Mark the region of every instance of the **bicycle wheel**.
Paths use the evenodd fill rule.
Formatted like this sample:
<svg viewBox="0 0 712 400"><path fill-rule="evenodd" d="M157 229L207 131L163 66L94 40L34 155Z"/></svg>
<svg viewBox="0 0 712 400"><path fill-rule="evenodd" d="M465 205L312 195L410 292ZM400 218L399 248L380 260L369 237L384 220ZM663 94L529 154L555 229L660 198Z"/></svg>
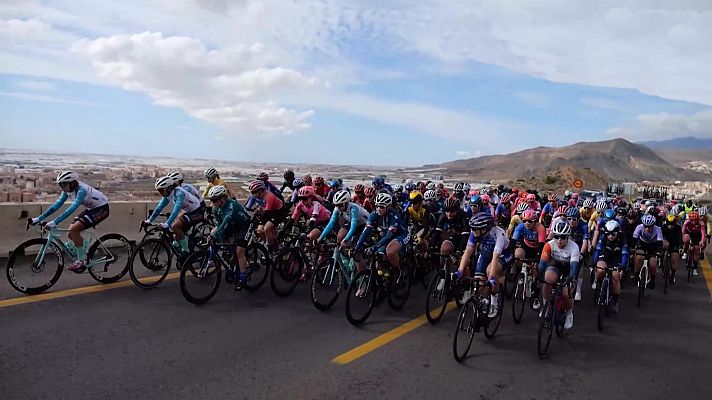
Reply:
<svg viewBox="0 0 712 400"><path fill-rule="evenodd" d="M541 359L543 359L547 357L549 353L554 325L554 309L552 305L552 301L549 301L544 304L541 316L539 317L538 340L538 354Z"/></svg>
<svg viewBox="0 0 712 400"><path fill-rule="evenodd" d="M507 273L505 274L504 287L504 293L507 298L512 298L517 286L519 274L518 275L516 266L513 262L512 265L507 267Z"/></svg>
<svg viewBox="0 0 712 400"><path fill-rule="evenodd" d="M411 289L411 275L407 266L401 265L400 269L393 269L390 281L390 287L388 299L388 303L393 310L402 310L406 303L409 297Z"/></svg>
<svg viewBox="0 0 712 400"><path fill-rule="evenodd" d="M444 314L449 298L448 289L450 285L449 276L443 269L430 279L426 296L425 313L427 320L432 324L438 323Z"/></svg>
<svg viewBox="0 0 712 400"><path fill-rule="evenodd" d="M188 236L189 242L189 249L191 252L197 249L203 250L207 249L208 243L208 239L211 231L214 226L207 221L203 221L192 227L189 237Z"/></svg>
<svg viewBox="0 0 712 400"><path fill-rule="evenodd" d="M86 256L86 262L89 274L97 281L105 284L115 282L122 278L128 271L132 257L132 248L130 243L127 238L119 234L111 233L102 236L91 245L88 250Z"/></svg>
<svg viewBox="0 0 712 400"><path fill-rule="evenodd" d="M290 253L285 257L280 257L276 265L272 270L270 277L270 285L274 292L279 296L284 297L289 295L293 292L297 285L303 269L304 262L298 248L286 250Z"/></svg>
<svg viewBox="0 0 712 400"><path fill-rule="evenodd" d="M221 281L221 262L216 260L213 265L208 265L209 257L209 252L205 251L202 251L193 253L187 257L182 266L180 274L180 289L185 299L190 303L198 305L203 304L210 300L216 293L219 288Z"/></svg>
<svg viewBox="0 0 712 400"><path fill-rule="evenodd" d="M495 335L501 322L505 300L506 296L500 293L498 301L497 315L492 318L486 317L488 318L484 328L484 334L487 339L492 339Z"/></svg>
<svg viewBox="0 0 712 400"><path fill-rule="evenodd" d="M375 304L379 289L379 285L371 269L366 269L357 273L352 282L347 293L346 306L346 316L348 321L353 325L357 326L362 324L367 320L371 313Z"/></svg>
<svg viewBox="0 0 712 400"><path fill-rule="evenodd" d="M688 250L687 255L686 265L687 267L687 282L689 283L692 281L693 267L692 252Z"/></svg>
<svg viewBox="0 0 712 400"><path fill-rule="evenodd" d="M155 238L149 238L139 244L131 256L129 264L129 275L134 284L139 287L146 289L154 287L161 283L168 274L172 260L173 254L167 243L161 239Z"/></svg>
<svg viewBox="0 0 712 400"><path fill-rule="evenodd" d="M332 258L322 260L312 275L310 285L311 291L311 300L313 305L320 311L325 311L331 308L337 302L343 283L343 276L337 261Z"/></svg>
<svg viewBox="0 0 712 400"><path fill-rule="evenodd" d="M268 277L271 265L271 259L266 248L261 244L256 242L248 245L246 249L246 255L248 266L248 278L245 287L246 291L255 291L261 287L264 284Z"/></svg>
<svg viewBox="0 0 712 400"><path fill-rule="evenodd" d="M453 340L453 354L456 361L461 362L467 357L475 334L475 326L478 316L477 296L472 296L463 305L459 313L455 332Z"/></svg>
<svg viewBox="0 0 712 400"><path fill-rule="evenodd" d="M42 293L53 286L59 279L63 271L63 251L57 244L52 242L48 244L46 238L36 238L25 241L11 252L7 262L6 275L9 283L16 290L22 293L30 295ZM37 259L40 252L46 244L47 246L44 256L39 264Z"/></svg>
<svg viewBox="0 0 712 400"><path fill-rule="evenodd" d="M640 272L638 282L638 290L637 305L638 309L641 305L641 302L644 295L647 278L647 271L644 267Z"/></svg>
<svg viewBox="0 0 712 400"><path fill-rule="evenodd" d="M604 279L601 284L600 293L597 304L598 304L597 327L599 332L603 332L604 320L607 315L608 300L608 296L609 284L608 279Z"/></svg>
<svg viewBox="0 0 712 400"><path fill-rule="evenodd" d="M521 323L523 316L524 309L527 302L526 293L526 288L525 283L526 277L524 272L519 274L519 275L512 297L512 309L513 319L516 324Z"/></svg>
<svg viewBox="0 0 712 400"><path fill-rule="evenodd" d="M662 261L663 265L662 271L662 275L664 282L664 294L668 294L669 281L670 269L670 260L669 255L666 255L663 259Z"/></svg>

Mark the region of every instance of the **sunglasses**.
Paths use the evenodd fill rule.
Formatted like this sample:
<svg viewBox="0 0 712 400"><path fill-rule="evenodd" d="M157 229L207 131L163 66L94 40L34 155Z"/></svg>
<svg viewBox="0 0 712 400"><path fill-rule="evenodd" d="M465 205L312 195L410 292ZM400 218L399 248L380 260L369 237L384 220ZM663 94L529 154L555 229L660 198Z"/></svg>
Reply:
<svg viewBox="0 0 712 400"><path fill-rule="evenodd" d="M527 223L532 223L535 221L531 220L523 220L522 222L526 224Z"/></svg>
<svg viewBox="0 0 712 400"><path fill-rule="evenodd" d="M557 240L568 240L569 236L567 235L553 235L553 238Z"/></svg>
<svg viewBox="0 0 712 400"><path fill-rule="evenodd" d="M566 219L569 221L575 221L579 220L577 218L567 217Z"/></svg>
<svg viewBox="0 0 712 400"><path fill-rule="evenodd" d="M378 205L374 207L377 209L386 209L387 207L382 205Z"/></svg>

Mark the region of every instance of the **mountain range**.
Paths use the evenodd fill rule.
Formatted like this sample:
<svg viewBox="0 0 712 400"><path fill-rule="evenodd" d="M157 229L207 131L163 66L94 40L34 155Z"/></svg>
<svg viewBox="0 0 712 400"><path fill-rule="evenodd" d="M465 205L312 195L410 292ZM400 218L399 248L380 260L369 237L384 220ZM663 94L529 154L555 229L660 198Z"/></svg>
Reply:
<svg viewBox="0 0 712 400"><path fill-rule="evenodd" d="M473 180L528 180L543 176L587 174L598 180L609 181L644 181L706 180L712 179L710 175L678 167L678 162L674 160L674 165L647 146L639 143L633 143L623 138L596 142L581 142L563 147L538 147L504 155L494 155L453 161L435 165L425 165L423 169L438 170L449 176L457 176ZM658 146L670 146L661 141Z"/></svg>
<svg viewBox="0 0 712 400"><path fill-rule="evenodd" d="M660 155L667 161L676 165L683 165L688 162L695 161L707 161L712 160L712 139L705 139L693 137L686 137L660 141L656 141L638 142L652 149Z"/></svg>

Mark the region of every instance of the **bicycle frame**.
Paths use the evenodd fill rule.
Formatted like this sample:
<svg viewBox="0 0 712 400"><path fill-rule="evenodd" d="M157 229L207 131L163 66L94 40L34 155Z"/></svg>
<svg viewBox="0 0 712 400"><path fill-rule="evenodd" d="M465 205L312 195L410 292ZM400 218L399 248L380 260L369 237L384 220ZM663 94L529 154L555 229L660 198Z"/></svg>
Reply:
<svg viewBox="0 0 712 400"><path fill-rule="evenodd" d="M63 255L67 255L75 261L76 257L71 255L64 244L59 238L60 237L59 233L65 232L69 232L69 229L54 228L46 232L47 233L45 245L39 251L35 259L35 265L39 265L43 263L47 248L52 243L56 244L60 249ZM89 237L87 241L90 245L94 240L96 235L93 230L86 233ZM91 267L104 261L105 260L97 261L92 261L93 262L88 263L86 267ZM40 237L45 237L45 231L41 231Z"/></svg>

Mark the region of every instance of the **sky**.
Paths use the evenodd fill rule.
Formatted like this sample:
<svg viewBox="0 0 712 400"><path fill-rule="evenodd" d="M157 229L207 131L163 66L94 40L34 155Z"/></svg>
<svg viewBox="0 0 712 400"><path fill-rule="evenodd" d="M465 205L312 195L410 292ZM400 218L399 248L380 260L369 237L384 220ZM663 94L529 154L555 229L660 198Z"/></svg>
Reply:
<svg viewBox="0 0 712 400"><path fill-rule="evenodd" d="M516 0L476 1L188 0L58 1L6 0L0 3L0 147L43 150L274 162L415 166L483 155L507 153L537 146L556 146L621 137L635 141L695 136L712 139L712 2L691 0L620 1Z"/></svg>

